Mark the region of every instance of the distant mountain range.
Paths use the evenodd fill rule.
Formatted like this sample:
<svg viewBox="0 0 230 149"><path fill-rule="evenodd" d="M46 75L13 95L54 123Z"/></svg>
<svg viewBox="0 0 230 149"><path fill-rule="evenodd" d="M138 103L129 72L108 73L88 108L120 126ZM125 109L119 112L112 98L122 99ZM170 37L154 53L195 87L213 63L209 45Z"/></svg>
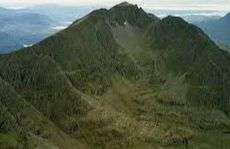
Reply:
<svg viewBox="0 0 230 149"><path fill-rule="evenodd" d="M196 149L230 149L230 54L221 49L198 27L185 21L181 18L170 16L161 19L152 14L147 13L140 7L125 2L108 9L98 9L81 18L76 20L67 28L34 45L6 55L0 55L0 147L4 149L31 149L35 148L42 149Z"/></svg>
<svg viewBox="0 0 230 149"><path fill-rule="evenodd" d="M0 54L3 53L7 53L11 51L11 50L15 50L15 48L20 47L22 47L22 44L17 42L19 41L14 37L4 32L0 32Z"/></svg>
<svg viewBox="0 0 230 149"><path fill-rule="evenodd" d="M31 12L41 14L47 16L53 20L57 22L72 22L77 19L84 16L85 15L91 11L97 8L99 8L99 6L70 6L52 5L38 5L36 6L30 7L26 9L27 12Z"/></svg>
<svg viewBox="0 0 230 149"><path fill-rule="evenodd" d="M22 47L26 44L31 44L37 42L55 32L51 30L51 27L58 23L52 20L48 17L44 15L33 13L25 12L21 10L13 10L1 8L0 11L0 36L2 37L0 43L0 53L7 53L11 51L13 51Z"/></svg>
<svg viewBox="0 0 230 149"><path fill-rule="evenodd" d="M195 18L198 18L198 20L200 20L200 18L205 18L209 18L213 16L221 16L225 14L227 12L222 11L208 10L187 10L183 9L179 10L181 9L176 10L168 8L169 9L146 9L147 12L152 13L161 18L170 15L174 16L187 17L191 16L191 17L195 19L192 20L196 20ZM197 17L201 17L199 18Z"/></svg>
<svg viewBox="0 0 230 149"><path fill-rule="evenodd" d="M212 20L207 20L198 22L194 22L194 24L195 24L201 28L214 40L220 45L223 47L223 46L228 47L230 46L230 13L229 13L224 16L224 17Z"/></svg>
<svg viewBox="0 0 230 149"><path fill-rule="evenodd" d="M14 51L20 48L24 45L30 45L36 43L60 30L65 28L72 22L76 19L90 12L94 7L72 7L68 6L48 5L38 5L40 6L35 6L27 8L14 10L15 9L10 9L0 8L0 36L5 38L0 41L0 54L7 53Z"/></svg>
<svg viewBox="0 0 230 149"><path fill-rule="evenodd" d="M185 16L180 16L187 21L187 22L195 24L198 24L202 22L206 22L216 20L221 18L221 16L215 15L203 16L205 15L183 15Z"/></svg>

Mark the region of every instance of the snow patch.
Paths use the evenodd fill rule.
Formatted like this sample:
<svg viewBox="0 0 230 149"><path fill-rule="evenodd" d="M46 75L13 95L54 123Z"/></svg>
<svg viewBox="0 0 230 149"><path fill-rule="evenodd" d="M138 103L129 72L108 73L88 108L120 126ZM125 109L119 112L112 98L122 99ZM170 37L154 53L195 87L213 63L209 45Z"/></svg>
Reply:
<svg viewBox="0 0 230 149"><path fill-rule="evenodd" d="M52 29L59 31L60 30L66 29L72 22L63 22L62 25L52 27Z"/></svg>
<svg viewBox="0 0 230 149"><path fill-rule="evenodd" d="M28 44L30 45L24 44L23 47L26 48L33 46L33 44Z"/></svg>
<svg viewBox="0 0 230 149"><path fill-rule="evenodd" d="M68 27L68 25L64 25L62 26L58 26L52 27L52 29L57 30L62 30Z"/></svg>

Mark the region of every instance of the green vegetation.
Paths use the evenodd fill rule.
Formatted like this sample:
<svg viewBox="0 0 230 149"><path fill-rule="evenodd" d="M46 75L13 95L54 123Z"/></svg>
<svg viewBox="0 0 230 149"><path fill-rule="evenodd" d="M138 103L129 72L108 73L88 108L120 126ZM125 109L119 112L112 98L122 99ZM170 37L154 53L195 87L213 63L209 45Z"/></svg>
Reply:
<svg viewBox="0 0 230 149"><path fill-rule="evenodd" d="M179 18L169 16L161 20L152 15L146 13L136 6L127 3L123 3L108 10L104 9L96 10L83 18L76 21L68 28L31 47L23 49L8 55L0 56L0 148L10 148L69 149L79 148L114 149L138 149L167 148L171 149L178 148L230 148L230 121L229 117L230 111L230 92L230 57L228 53L221 50L198 28Z"/></svg>

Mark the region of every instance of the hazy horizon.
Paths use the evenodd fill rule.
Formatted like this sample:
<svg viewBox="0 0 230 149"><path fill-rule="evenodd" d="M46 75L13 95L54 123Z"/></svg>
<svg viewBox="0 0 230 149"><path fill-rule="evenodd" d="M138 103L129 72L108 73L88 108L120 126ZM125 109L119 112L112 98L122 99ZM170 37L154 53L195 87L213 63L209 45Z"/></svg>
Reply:
<svg viewBox="0 0 230 149"><path fill-rule="evenodd" d="M226 11L230 10L230 0L182 0L160 0L162 1L156 0L128 0L128 2L135 4L137 4L145 9L151 9L172 10L199 10L197 11L203 10L222 11ZM32 6L36 5L40 5L53 4L71 6L84 6L82 5L89 6L90 6L110 7L119 3L123 2L123 0L99 0L95 1L89 0L76 0L78 1L72 0L64 0L66 1L60 0L48 0L45 2L41 0L32 0L34 1L28 0L19 0L21 1L15 0L1 0L0 2L0 6L3 7L10 8L14 8L14 9Z"/></svg>

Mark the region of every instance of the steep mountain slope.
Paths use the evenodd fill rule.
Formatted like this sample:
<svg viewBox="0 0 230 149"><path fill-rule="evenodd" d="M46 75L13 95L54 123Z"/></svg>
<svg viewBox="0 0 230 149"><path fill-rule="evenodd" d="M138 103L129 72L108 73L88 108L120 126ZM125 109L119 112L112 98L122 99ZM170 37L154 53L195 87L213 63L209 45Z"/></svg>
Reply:
<svg viewBox="0 0 230 149"><path fill-rule="evenodd" d="M15 147L19 144L25 148L99 148L119 149L138 148L228 148L230 140L230 122L229 118L230 110L229 100L230 60L230 55L220 49L198 28L179 18L169 16L161 20L151 14L147 14L137 6L124 2L108 10L104 9L97 10L76 21L66 29L29 48L25 48L11 54L0 57L0 68L1 86L0 106L3 107L0 114L0 146L9 147Z"/></svg>
<svg viewBox="0 0 230 149"><path fill-rule="evenodd" d="M230 24L230 12L223 17L219 19L197 23L195 24L197 25L203 29L210 37L219 43L225 44L226 45L230 45L230 32L229 28Z"/></svg>

